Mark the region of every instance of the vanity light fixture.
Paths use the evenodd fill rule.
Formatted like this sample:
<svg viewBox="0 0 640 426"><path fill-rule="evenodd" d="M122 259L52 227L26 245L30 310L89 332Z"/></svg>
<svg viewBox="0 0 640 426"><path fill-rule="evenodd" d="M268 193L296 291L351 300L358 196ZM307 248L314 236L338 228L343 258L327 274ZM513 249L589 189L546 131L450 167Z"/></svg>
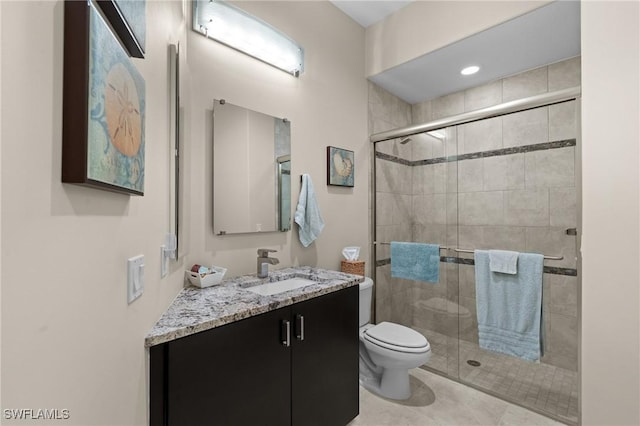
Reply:
<svg viewBox="0 0 640 426"><path fill-rule="evenodd" d="M475 65L471 66L470 66L463 68L460 72L461 74L466 76L467 75L471 75L477 73L480 69L480 67Z"/></svg>
<svg viewBox="0 0 640 426"><path fill-rule="evenodd" d="M277 29L242 10L224 1L218 0L193 0L193 30L205 36L293 75L297 77L304 71L304 49L293 40Z"/></svg>

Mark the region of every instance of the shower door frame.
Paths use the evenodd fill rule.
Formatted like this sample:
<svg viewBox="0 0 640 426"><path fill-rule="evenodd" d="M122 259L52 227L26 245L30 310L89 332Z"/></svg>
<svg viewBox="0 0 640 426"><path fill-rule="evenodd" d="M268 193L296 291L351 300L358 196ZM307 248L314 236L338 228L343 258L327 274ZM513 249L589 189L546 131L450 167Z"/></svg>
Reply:
<svg viewBox="0 0 640 426"><path fill-rule="evenodd" d="M438 130L448 127L472 122L537 108L565 102L580 99L581 95L581 88L579 86L542 94L507 102L469 112L435 120L426 123L399 128L377 133L370 136L370 142L374 144L378 142L414 135L426 132Z"/></svg>
<svg viewBox="0 0 640 426"><path fill-rule="evenodd" d="M575 101L576 105L577 128L576 141L576 159L581 159L581 86L555 91L520 99L465 113L439 119L420 124L403 127L373 134L369 137L373 147L371 158L371 218L371 245L370 249L372 269L371 273L375 283L377 271L377 255L376 244L389 242L376 241L376 210L377 206L376 169L376 154L375 147L376 143L442 129L473 122L566 102ZM577 288L578 306L581 306L581 273L582 259L580 250L582 230L582 210L577 208L576 252ZM429 369L431 371L442 376L492 395L504 400L505 396L499 394L471 383L437 370ZM582 203L582 190L581 162L576 160L576 192L578 207ZM374 286L372 301L372 316L375 324L377 320L376 303L376 286ZM580 391L581 371L581 345L578 343L578 392ZM523 406L524 407L560 421L566 421L566 419L558 418L551 414L537 409L533 407ZM578 308L578 342L581 342L581 310ZM581 415L582 411L580 394L578 397L578 419L577 424L581 424ZM521 406L517 401L508 401ZM446 249L454 249L453 246Z"/></svg>

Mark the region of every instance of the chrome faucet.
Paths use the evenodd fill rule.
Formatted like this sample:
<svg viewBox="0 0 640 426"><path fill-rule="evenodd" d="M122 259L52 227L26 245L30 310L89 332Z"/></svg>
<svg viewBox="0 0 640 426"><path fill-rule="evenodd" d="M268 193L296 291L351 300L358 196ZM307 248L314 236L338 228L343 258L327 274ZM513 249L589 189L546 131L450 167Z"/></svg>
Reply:
<svg viewBox="0 0 640 426"><path fill-rule="evenodd" d="M278 259L273 257L269 257L269 253L277 252L277 250L269 249L258 249L257 252L258 256L257 261L257 274L258 278L266 278L268 275L268 264L275 265L279 263Z"/></svg>

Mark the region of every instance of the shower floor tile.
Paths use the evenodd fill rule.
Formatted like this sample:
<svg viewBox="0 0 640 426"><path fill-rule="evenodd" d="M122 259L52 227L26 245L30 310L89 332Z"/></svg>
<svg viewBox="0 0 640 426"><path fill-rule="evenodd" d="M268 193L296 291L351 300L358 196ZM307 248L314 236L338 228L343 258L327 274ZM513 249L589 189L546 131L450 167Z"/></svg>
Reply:
<svg viewBox="0 0 640 426"><path fill-rule="evenodd" d="M456 341L458 351L451 352L452 348L447 346L451 338L436 332L416 328L416 330L424 334L430 342L432 355L426 367L447 375L459 376L460 381L471 384L501 396L508 400L526 407L543 412L569 423L576 424L578 419L578 377L577 372L545 364L538 364L482 349L476 344L462 340ZM474 360L480 362L480 366L469 365L466 360ZM459 364L456 352L459 353Z"/></svg>

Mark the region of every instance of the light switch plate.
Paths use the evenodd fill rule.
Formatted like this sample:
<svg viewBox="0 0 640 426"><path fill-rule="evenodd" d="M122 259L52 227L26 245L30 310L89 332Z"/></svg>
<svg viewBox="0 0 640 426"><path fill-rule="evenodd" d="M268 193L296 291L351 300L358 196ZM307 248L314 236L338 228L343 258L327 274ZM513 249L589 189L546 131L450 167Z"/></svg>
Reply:
<svg viewBox="0 0 640 426"><path fill-rule="evenodd" d="M127 263L128 267L127 299L129 304L139 297L143 293L144 287L144 255L140 255L128 259Z"/></svg>

